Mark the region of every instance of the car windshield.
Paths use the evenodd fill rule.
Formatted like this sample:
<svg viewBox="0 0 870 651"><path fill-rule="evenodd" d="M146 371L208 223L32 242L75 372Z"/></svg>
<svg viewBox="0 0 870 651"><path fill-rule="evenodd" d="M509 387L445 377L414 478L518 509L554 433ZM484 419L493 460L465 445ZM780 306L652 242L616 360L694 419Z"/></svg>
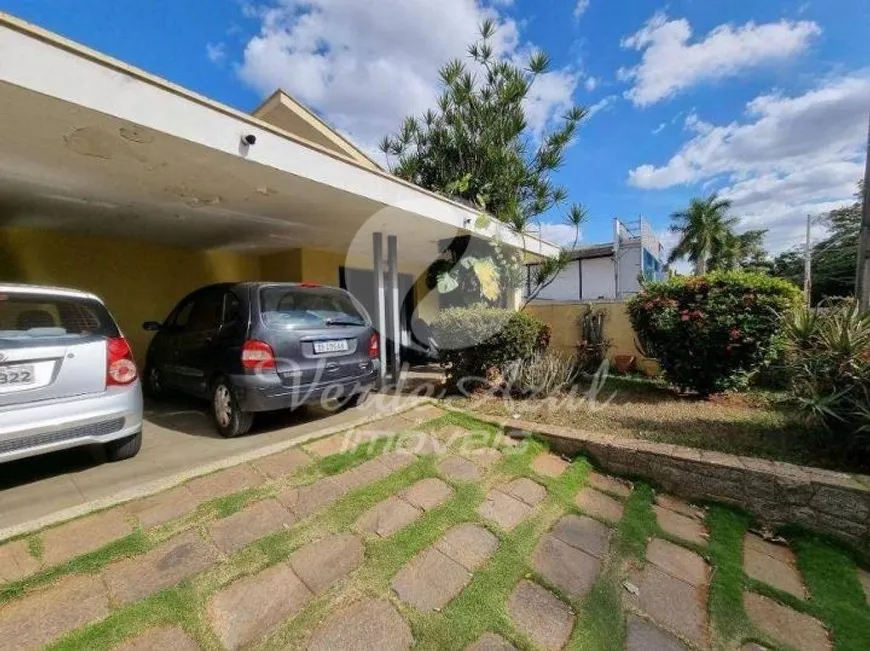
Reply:
<svg viewBox="0 0 870 651"><path fill-rule="evenodd" d="M100 303L92 299L63 296L54 296L38 293L11 293L0 291L0 340L15 341L64 337L84 337L92 335L115 337L119 335L118 329L105 307Z"/></svg>
<svg viewBox="0 0 870 651"><path fill-rule="evenodd" d="M268 327L313 327L336 326L358 326L367 325L366 319L346 293L336 289L292 286L274 286L261 289L260 302L263 321Z"/></svg>

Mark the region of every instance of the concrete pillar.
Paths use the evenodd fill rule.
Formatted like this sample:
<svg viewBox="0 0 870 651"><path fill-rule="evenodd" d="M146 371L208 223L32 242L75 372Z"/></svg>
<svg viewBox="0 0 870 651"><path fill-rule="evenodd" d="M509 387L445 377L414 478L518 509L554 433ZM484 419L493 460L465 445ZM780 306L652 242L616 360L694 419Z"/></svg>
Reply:
<svg viewBox="0 0 870 651"><path fill-rule="evenodd" d="M373 268L376 314L375 319L375 325L379 339L379 357L380 365L379 378L382 384L386 373L386 315L383 258L383 234L376 231L373 235Z"/></svg>
<svg viewBox="0 0 870 651"><path fill-rule="evenodd" d="M388 283L392 308L390 316L390 335L393 341L393 369L392 378L394 382L399 383L401 372L401 323L400 319L401 306L398 277L397 248L397 235L388 235L387 243Z"/></svg>

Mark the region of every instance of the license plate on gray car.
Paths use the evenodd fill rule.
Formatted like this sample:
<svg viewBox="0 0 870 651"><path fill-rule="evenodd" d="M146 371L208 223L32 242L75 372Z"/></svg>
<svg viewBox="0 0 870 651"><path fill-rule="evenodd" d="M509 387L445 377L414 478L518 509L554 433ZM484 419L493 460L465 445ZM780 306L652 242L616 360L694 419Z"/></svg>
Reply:
<svg viewBox="0 0 870 651"><path fill-rule="evenodd" d="M30 365L19 365L15 366L0 367L0 389L5 387L34 384L36 379L35 376L34 366Z"/></svg>
<svg viewBox="0 0 870 651"><path fill-rule="evenodd" d="M317 341L313 342L313 349L315 354L329 353L334 352L344 352L349 350L348 341L343 339L341 340Z"/></svg>

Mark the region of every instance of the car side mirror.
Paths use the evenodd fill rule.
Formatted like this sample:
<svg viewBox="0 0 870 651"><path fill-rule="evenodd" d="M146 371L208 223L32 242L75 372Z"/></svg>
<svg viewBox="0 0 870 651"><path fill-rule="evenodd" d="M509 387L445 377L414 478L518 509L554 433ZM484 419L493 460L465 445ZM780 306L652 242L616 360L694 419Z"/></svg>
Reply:
<svg viewBox="0 0 870 651"><path fill-rule="evenodd" d="M154 321L147 321L142 324L142 328L146 331L155 332L159 332L161 329L161 323Z"/></svg>

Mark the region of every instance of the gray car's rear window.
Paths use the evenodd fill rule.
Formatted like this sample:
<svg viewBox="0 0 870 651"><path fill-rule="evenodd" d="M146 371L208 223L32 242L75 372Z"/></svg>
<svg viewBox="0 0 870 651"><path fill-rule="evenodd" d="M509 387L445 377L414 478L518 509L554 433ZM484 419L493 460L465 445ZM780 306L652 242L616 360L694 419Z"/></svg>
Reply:
<svg viewBox="0 0 870 651"><path fill-rule="evenodd" d="M107 337L116 337L120 335L117 326L105 307L99 302L93 299L65 296L55 296L37 293L4 292L0 289L0 339L22 340L20 339L100 335Z"/></svg>
<svg viewBox="0 0 870 651"><path fill-rule="evenodd" d="M334 289L317 287L271 286L260 289L260 307L263 321L267 326L280 328L287 327L318 327L332 325L366 325L366 319L346 293Z"/></svg>

